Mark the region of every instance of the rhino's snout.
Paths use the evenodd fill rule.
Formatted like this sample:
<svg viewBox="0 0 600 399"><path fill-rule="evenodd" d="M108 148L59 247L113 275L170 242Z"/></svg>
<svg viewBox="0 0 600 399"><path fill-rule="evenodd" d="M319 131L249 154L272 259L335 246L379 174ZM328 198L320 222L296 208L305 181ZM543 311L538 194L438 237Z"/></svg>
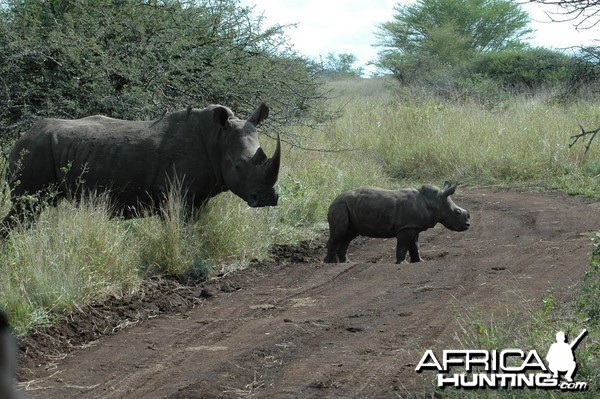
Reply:
<svg viewBox="0 0 600 399"><path fill-rule="evenodd" d="M461 231L463 231L469 229L471 225L470 220L470 214L466 211L463 210L461 214L461 224L460 222L461 227Z"/></svg>
<svg viewBox="0 0 600 399"><path fill-rule="evenodd" d="M277 205L279 196L277 192L273 190L272 192L259 192L253 193L248 196L247 202L250 207L256 207L275 206Z"/></svg>
<svg viewBox="0 0 600 399"><path fill-rule="evenodd" d="M470 219L470 215L468 211L460 208L458 208L453 211L453 217L451 217L442 222L445 226L451 230L458 231L464 231L470 228L471 224Z"/></svg>
<svg viewBox="0 0 600 399"><path fill-rule="evenodd" d="M470 221L469 219L462 225L464 226L464 230L465 230L469 229L471 224L470 225Z"/></svg>

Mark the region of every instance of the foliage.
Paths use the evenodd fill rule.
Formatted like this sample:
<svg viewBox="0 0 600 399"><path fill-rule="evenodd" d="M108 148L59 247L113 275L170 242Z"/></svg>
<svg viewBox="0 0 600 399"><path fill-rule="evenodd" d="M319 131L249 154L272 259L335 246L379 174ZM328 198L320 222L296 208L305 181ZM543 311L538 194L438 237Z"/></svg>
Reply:
<svg viewBox="0 0 600 399"><path fill-rule="evenodd" d="M481 54L470 67L472 72L497 81L504 87L513 88L537 89L547 85L554 85L562 83L567 79L574 64L573 58L558 52L541 48L533 49L514 50Z"/></svg>
<svg viewBox="0 0 600 399"><path fill-rule="evenodd" d="M591 81L597 81L597 63L591 62L590 57L594 52L587 49L573 55L541 48L528 48L520 40L530 31L527 27L528 17L518 4L509 1L485 0L460 1L452 0L422 0L410 5L396 7L397 13L394 20L381 25L379 35L382 40L380 44L386 47L380 54L378 65L381 69L391 71L395 77L405 85L420 86L445 99L458 100L473 98L493 106L501 102L508 96L523 92L531 94L551 88L559 100L568 101L579 94L584 86L588 88Z"/></svg>
<svg viewBox="0 0 600 399"><path fill-rule="evenodd" d="M559 95L559 100L566 102L570 102L582 96L594 97L600 95L600 46L587 46L579 48L578 52L573 60L573 66L570 73L567 78L562 91Z"/></svg>
<svg viewBox="0 0 600 399"><path fill-rule="evenodd" d="M323 64L323 71L320 75L330 79L336 79L352 77L358 77L363 74L362 67L353 68L353 64L357 63L357 58L354 54L346 53L338 54L328 53Z"/></svg>
<svg viewBox="0 0 600 399"><path fill-rule="evenodd" d="M497 51L521 46L521 38L531 31L526 27L529 17L516 3L505 0L420 0L413 4L396 6L394 20L381 24L379 30L380 45L387 48L380 53L379 66L385 69L399 70L406 69L406 65L396 65L399 61L414 69L424 62L427 61L439 67L452 67L460 65L470 56L489 51Z"/></svg>
<svg viewBox="0 0 600 399"><path fill-rule="evenodd" d="M352 141L347 139L343 141L347 145L352 142L351 147L364 149L366 159L373 159L392 178L411 181L424 181L451 180L481 184L526 184L586 195L600 195L596 156L599 148L592 146L586 155L583 149L568 149L569 133L577 130L576 120L587 126L596 126L600 122L593 103L584 103L567 106L556 104L545 104L543 98L532 100L526 97L504 99L502 105L492 108L485 103L469 101L451 102L434 97L399 91L397 101L370 99L367 104L359 102L348 104L346 109L349 115L362 115L353 119L354 125L350 130L357 132Z"/></svg>
<svg viewBox="0 0 600 399"><path fill-rule="evenodd" d="M238 0L154 1L129 0L55 1L6 0L0 8L0 70L0 128L3 143L15 138L38 117L77 118L94 114L100 114L127 119L150 119L158 117L165 112L192 105L200 108L213 102L229 106L238 114L247 115L262 100L269 102L274 117L270 123L280 126L291 121L309 121L316 109L315 101L320 97L317 83L307 68L307 63L290 48L285 39L283 25L262 29L261 19L252 19L249 8L241 7Z"/></svg>

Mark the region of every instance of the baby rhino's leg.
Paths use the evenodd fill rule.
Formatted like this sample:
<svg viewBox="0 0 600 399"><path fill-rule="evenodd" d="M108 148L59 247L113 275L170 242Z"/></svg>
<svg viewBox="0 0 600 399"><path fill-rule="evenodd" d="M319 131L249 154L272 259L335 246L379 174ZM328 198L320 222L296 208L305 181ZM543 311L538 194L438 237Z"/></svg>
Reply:
<svg viewBox="0 0 600 399"><path fill-rule="evenodd" d="M409 246L409 251L410 259L411 263L420 262L423 260L420 256L419 252L418 237L418 233L417 233L412 241Z"/></svg>
<svg viewBox="0 0 600 399"><path fill-rule="evenodd" d="M418 234L415 230L409 229L411 230L403 230L397 233L396 263L399 264L405 261L407 252L411 249L411 260L415 247L415 238ZM418 256L418 248L416 253Z"/></svg>

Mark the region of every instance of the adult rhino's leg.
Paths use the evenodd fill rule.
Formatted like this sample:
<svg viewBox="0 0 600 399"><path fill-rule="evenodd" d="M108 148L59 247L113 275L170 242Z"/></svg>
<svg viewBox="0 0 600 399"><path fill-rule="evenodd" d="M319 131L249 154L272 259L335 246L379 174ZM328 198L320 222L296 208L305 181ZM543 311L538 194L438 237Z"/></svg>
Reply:
<svg viewBox="0 0 600 399"><path fill-rule="evenodd" d="M419 251L418 238L418 234L416 234L413 240L410 242L408 250L409 250L410 260L411 263L420 262L423 260L420 256Z"/></svg>
<svg viewBox="0 0 600 399"><path fill-rule="evenodd" d="M339 238L330 234L330 238L328 240L326 245L327 247L327 253L326 257L324 261L326 263L338 263L338 259L337 255L339 246Z"/></svg>
<svg viewBox="0 0 600 399"><path fill-rule="evenodd" d="M339 247L337 251L337 256L339 260L339 262L349 262L349 259L347 257L347 251L350 244L353 239L357 237L356 233L352 231L348 231L344 237L341 241Z"/></svg>
<svg viewBox="0 0 600 399"><path fill-rule="evenodd" d="M0 310L0 398L13 399L21 398L14 389L15 373L16 375L17 349L16 342L9 329L8 321L6 316L2 310Z"/></svg>
<svg viewBox="0 0 600 399"><path fill-rule="evenodd" d="M417 232L413 230L404 230L396 234L398 235L395 237L397 238L396 257L396 263L399 264L405 261L407 253L412 245L414 245L415 236L417 235Z"/></svg>
<svg viewBox="0 0 600 399"><path fill-rule="evenodd" d="M0 227L0 237L6 237L10 231L16 227L17 225L22 224L24 220L22 216L22 212L18 211L13 204L8 214L4 218Z"/></svg>
<svg viewBox="0 0 600 399"><path fill-rule="evenodd" d="M327 244L327 255L324 261L327 263L339 263L338 254L345 238L348 232L349 224L347 209L345 204L334 202L331 206L328 213L328 218L330 234Z"/></svg>
<svg viewBox="0 0 600 399"><path fill-rule="evenodd" d="M17 188L11 193L11 207L8 214L4 218L2 222L2 236L6 236L13 229L21 226L27 228L31 227L35 222L37 218L46 206L55 206L62 193L56 188L52 189L46 188L31 194Z"/></svg>

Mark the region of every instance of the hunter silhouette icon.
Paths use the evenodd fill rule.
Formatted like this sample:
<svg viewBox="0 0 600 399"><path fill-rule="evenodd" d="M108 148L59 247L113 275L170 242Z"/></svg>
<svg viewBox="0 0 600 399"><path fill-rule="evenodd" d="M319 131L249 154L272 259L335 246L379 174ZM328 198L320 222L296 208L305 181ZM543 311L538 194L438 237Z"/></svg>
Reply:
<svg viewBox="0 0 600 399"><path fill-rule="evenodd" d="M564 332L562 331L557 332L556 337L556 341L550 348L546 357L548 363L548 367L553 373L553 378L558 378L558 372L566 372L565 378L569 382L571 382L577 366L573 352L575 347L587 332L585 328L574 341L573 340L570 344L566 342L566 337Z"/></svg>

